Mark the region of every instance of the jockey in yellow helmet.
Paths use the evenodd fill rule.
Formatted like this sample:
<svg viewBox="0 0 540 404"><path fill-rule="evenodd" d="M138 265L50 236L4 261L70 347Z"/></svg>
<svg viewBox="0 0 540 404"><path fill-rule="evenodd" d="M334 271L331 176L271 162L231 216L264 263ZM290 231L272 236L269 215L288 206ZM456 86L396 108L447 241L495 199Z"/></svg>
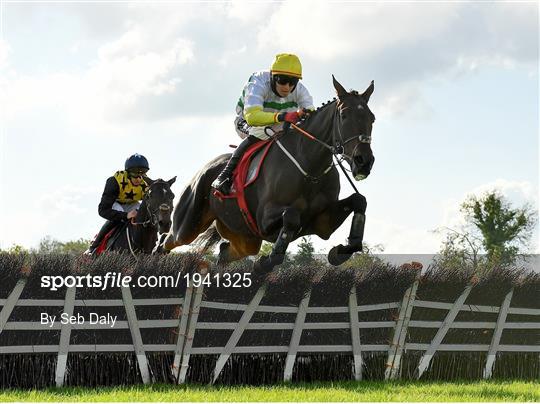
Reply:
<svg viewBox="0 0 540 404"><path fill-rule="evenodd" d="M265 127L270 127L276 132L282 129L283 122L297 123L302 117L305 110L313 110L313 99L306 87L299 81L302 77L302 66L300 60L295 54L277 54L270 69L253 73L245 86L236 107L237 116L235 120L236 131L243 140L235 150L224 169L212 184L214 188L223 194L229 194L231 185L232 173L246 150L258 141L270 138L265 132Z"/></svg>

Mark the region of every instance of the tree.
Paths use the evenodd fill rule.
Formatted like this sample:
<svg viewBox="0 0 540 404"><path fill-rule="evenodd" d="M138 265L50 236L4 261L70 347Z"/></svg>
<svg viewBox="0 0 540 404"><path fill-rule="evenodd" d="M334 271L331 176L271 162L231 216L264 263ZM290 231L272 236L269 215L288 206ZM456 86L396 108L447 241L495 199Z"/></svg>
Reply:
<svg viewBox="0 0 540 404"><path fill-rule="evenodd" d="M368 269L377 266L384 265L385 263L383 259L377 256L377 254L382 254L384 251L384 246L381 244L370 245L364 241L363 247L361 252L354 253L350 259L343 264L343 268Z"/></svg>
<svg viewBox="0 0 540 404"><path fill-rule="evenodd" d="M68 241L64 243L52 238L51 236L46 236L42 238L37 249L37 253L58 253L78 255L83 253L87 249L91 242L91 240L80 238L77 240Z"/></svg>
<svg viewBox="0 0 540 404"><path fill-rule="evenodd" d="M482 248L482 240L474 234L474 230L470 224L467 224L458 229L444 227L435 231L437 233L445 232L446 236L441 249L435 259L438 266L446 268L461 268L465 265L476 269L481 261L480 253Z"/></svg>
<svg viewBox="0 0 540 404"><path fill-rule="evenodd" d="M304 265L312 263L315 259L314 254L315 250L310 236L303 237L298 245L298 250L294 257L294 262L298 265Z"/></svg>
<svg viewBox="0 0 540 404"><path fill-rule="evenodd" d="M86 251L91 243L91 240L82 238L79 239L62 243L61 252L68 254L72 254L77 255L81 254Z"/></svg>
<svg viewBox="0 0 540 404"><path fill-rule="evenodd" d="M439 264L446 266L469 264L476 270L480 264L487 264L491 267L498 264L508 264L514 262L521 249L527 246L537 219L537 213L527 204L517 208L512 208L509 203L498 191L490 191L480 197L470 196L462 203L461 210L467 223L459 229L445 228L437 230L446 232L446 239L443 244L438 260ZM483 251L486 255L486 259L483 263L480 255Z"/></svg>
<svg viewBox="0 0 540 404"><path fill-rule="evenodd" d="M53 253L60 253L62 249L62 243L48 235L46 236L40 240L37 250L38 253L46 253L44 254Z"/></svg>
<svg viewBox="0 0 540 404"><path fill-rule="evenodd" d="M28 253L28 249L20 245L16 244L11 244L13 245L6 250L9 253L15 254Z"/></svg>
<svg viewBox="0 0 540 404"><path fill-rule="evenodd" d="M265 256L269 256L271 254L273 247L273 243L267 242L268 241L263 241L259 252L257 255L257 257ZM291 255L289 251L286 251L285 254L284 261L281 265L282 268L286 268L290 266L291 264Z"/></svg>
<svg viewBox="0 0 540 404"><path fill-rule="evenodd" d="M258 256L269 256L272 250L273 246L273 244L269 242L265 241L263 241L260 250L258 254Z"/></svg>
<svg viewBox="0 0 540 404"><path fill-rule="evenodd" d="M536 223L536 212L528 205L516 208L512 208L502 195L496 191L491 191L478 198L473 196L468 198L462 205L462 210L466 217L478 230L482 236L482 244L487 254L488 261L493 262L508 263L514 261L521 247L526 247Z"/></svg>

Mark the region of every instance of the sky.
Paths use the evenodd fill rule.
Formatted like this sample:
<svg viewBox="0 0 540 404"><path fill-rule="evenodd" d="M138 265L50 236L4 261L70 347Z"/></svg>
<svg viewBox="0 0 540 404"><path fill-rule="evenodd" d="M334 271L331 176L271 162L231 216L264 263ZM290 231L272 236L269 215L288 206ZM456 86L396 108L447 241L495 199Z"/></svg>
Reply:
<svg viewBox="0 0 540 404"><path fill-rule="evenodd" d="M515 206L529 203L538 209L539 181L539 112L538 55L539 9L537 2L340 2L316 1L244 2L1 2L0 83L0 249L16 244L34 248L45 235L63 241L93 237L103 222L96 211L106 179L122 167L126 157L138 151L150 160L150 177L178 178L172 189L177 196L201 166L239 141L233 126L235 104L251 72L268 69L276 53L297 53L302 60L305 86L311 91L316 107L334 96L332 73L348 89L364 90L373 79L376 87L369 104L376 117L372 147L377 160L369 177L356 185L368 200L365 239L370 245L382 244L385 253L428 254L439 251L442 236L432 231L443 226L458 227L464 220L458 208L466 197L497 189ZM314 237L315 248L322 253L347 238L350 219L326 242ZM528 252L540 253L537 227ZM342 178L342 198L353 191Z"/></svg>

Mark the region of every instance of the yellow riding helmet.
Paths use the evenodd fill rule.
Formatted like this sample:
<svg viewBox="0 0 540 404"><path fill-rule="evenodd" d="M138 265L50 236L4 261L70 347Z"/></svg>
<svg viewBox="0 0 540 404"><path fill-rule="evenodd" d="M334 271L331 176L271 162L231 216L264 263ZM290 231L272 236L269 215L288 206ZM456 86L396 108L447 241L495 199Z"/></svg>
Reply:
<svg viewBox="0 0 540 404"><path fill-rule="evenodd" d="M292 54L277 54L271 68L271 74L280 74L295 77L302 79L302 67L301 63L299 59L296 55Z"/></svg>

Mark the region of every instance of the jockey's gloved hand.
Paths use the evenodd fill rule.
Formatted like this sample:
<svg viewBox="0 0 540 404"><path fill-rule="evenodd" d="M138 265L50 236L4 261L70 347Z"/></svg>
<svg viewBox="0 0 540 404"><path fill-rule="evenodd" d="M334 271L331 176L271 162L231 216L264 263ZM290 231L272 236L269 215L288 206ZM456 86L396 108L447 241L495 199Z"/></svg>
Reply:
<svg viewBox="0 0 540 404"><path fill-rule="evenodd" d="M283 112L278 114L277 117L277 121L280 122L287 122L295 124L301 120L301 116L299 112L295 111L296 112Z"/></svg>
<svg viewBox="0 0 540 404"><path fill-rule="evenodd" d="M309 116L313 111L313 110L306 108L302 108L302 109L298 111L301 119L305 119L309 117Z"/></svg>

